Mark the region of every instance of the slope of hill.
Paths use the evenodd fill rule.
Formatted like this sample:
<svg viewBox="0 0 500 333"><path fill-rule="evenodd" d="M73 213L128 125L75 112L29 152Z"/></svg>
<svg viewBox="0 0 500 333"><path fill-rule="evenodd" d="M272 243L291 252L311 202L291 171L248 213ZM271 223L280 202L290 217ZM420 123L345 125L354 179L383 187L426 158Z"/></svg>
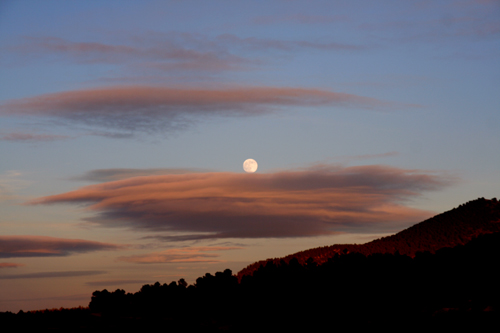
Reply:
<svg viewBox="0 0 500 333"><path fill-rule="evenodd" d="M269 262L279 264L282 260L287 263L293 258L297 259L300 264L305 264L310 257L318 264L324 263L337 254L357 252L367 255L378 253L399 253L414 257L416 253L428 251L432 253L441 248L465 244L478 235L500 231L500 202L495 198L490 200L483 198L478 198L451 210L435 216L406 229L391 236L380 238L364 244L342 244L315 248L295 253L282 258L269 259L256 262L246 267L237 274L239 281L245 275L252 275L260 266L264 266Z"/></svg>
<svg viewBox="0 0 500 333"><path fill-rule="evenodd" d="M176 332L323 331L327 328L351 328L357 331L366 330L400 331L405 330L460 331L486 332L497 326L500 319L500 271L496 268L500 257L500 232L477 236L466 244L437 250L434 254L418 252L414 257L396 254L375 254L367 256L357 253L336 256L321 265L310 262L301 266L296 258L276 266L272 261L261 267L251 276L244 276L240 283L230 270L197 278L195 285L188 285L183 281L143 286L139 292L128 293L120 289L110 292L106 290L94 292L88 308L65 309L11 313L0 313L0 321L5 331L95 332L122 331L155 331L159 328Z"/></svg>

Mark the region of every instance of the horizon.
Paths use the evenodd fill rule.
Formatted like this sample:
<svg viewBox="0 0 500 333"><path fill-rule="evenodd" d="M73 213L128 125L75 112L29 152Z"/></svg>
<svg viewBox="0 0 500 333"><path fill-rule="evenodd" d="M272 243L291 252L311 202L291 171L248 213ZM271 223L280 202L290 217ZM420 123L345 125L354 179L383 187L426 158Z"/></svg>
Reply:
<svg viewBox="0 0 500 333"><path fill-rule="evenodd" d="M42 3L35 1L5 1L0 4L0 213L0 311L87 306L94 289L137 291L144 284L185 280L191 285L197 277L229 268L235 273L254 262L322 246L361 243L388 236L476 198L499 198L500 178L500 112L500 68L497 63L500 52L500 3L496 1L464 0L399 2L287 1L281 0L252 2L198 1L69 2L50 0ZM257 161L252 168L242 165L248 158Z"/></svg>

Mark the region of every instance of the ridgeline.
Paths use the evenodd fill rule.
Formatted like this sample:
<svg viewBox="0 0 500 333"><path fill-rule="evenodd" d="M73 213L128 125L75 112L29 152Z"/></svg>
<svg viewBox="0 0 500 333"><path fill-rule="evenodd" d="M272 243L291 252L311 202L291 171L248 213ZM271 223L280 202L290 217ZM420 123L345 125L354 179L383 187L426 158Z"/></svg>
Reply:
<svg viewBox="0 0 500 333"><path fill-rule="evenodd" d="M480 235L500 231L500 202L495 197L491 200L480 198L461 205L458 207L421 222L393 235L374 240L365 244L341 244L315 248L291 254L282 258L276 258L258 261L246 267L237 274L239 280L246 275L251 275L261 266L265 266L269 261L278 264L283 261L287 263L294 258L302 265L311 259L318 264L322 264L326 262L337 254L358 252L366 256L377 253L397 253L414 257L416 253L428 251L432 253L442 248L466 244L472 239Z"/></svg>

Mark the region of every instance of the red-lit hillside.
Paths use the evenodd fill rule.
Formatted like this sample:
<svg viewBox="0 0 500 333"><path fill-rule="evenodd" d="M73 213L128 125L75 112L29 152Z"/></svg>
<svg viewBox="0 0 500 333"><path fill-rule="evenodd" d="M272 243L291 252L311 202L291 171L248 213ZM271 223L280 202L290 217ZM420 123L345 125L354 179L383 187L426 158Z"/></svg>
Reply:
<svg viewBox="0 0 500 333"><path fill-rule="evenodd" d="M246 267L237 274L239 279L245 275L252 275L255 270L269 261L272 261L277 264L282 260L288 263L293 258L297 258L300 264L304 264L310 257L319 264L323 263L336 254L358 252L367 255L378 253L394 253L398 250L400 254L405 254L413 257L416 252L428 251L432 253L443 247L453 247L460 244L465 244L478 235L500 231L500 202L495 197L491 200L479 198L444 213L435 216L391 236L381 238L361 245L349 244L344 244L321 247L298 252L282 258L269 259L256 262Z"/></svg>

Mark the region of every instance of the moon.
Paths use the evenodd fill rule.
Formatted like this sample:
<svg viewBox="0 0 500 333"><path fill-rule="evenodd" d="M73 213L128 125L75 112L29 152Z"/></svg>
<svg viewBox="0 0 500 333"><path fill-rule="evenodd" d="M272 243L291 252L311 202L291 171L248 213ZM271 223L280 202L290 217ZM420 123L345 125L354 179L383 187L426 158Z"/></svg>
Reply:
<svg viewBox="0 0 500 333"><path fill-rule="evenodd" d="M244 171L248 173L253 173L257 170L258 166L257 162L253 159L248 159L244 161L243 166Z"/></svg>

